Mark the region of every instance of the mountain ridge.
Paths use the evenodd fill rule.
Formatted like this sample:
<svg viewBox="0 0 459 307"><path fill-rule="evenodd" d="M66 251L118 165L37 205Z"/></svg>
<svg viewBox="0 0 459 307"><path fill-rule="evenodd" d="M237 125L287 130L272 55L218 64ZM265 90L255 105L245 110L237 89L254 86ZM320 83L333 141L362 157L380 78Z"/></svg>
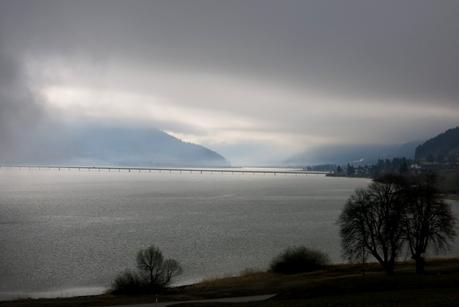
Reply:
<svg viewBox="0 0 459 307"><path fill-rule="evenodd" d="M183 141L161 130L154 128L146 128L123 126L116 126L97 124L86 124L88 125L68 126L57 125L54 129L60 128L59 132L46 133L50 128L43 129L40 134L28 144L28 150L24 150L16 155L16 161L8 161L12 163L58 164L65 165L75 164L130 166L197 167L226 167L231 165L222 155L204 146Z"/></svg>
<svg viewBox="0 0 459 307"><path fill-rule="evenodd" d="M436 162L457 161L459 158L459 127L455 127L447 130L432 138L419 145L416 149L415 156L416 160L422 162Z"/></svg>

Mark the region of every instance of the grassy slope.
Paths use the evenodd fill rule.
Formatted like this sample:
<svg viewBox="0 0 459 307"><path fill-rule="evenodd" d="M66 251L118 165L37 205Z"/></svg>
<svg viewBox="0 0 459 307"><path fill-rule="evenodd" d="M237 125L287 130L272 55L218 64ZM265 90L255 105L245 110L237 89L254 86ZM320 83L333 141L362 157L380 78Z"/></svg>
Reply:
<svg viewBox="0 0 459 307"><path fill-rule="evenodd" d="M360 267L351 265L335 265L324 271L287 276L268 273L252 273L237 277L225 278L205 281L192 286L171 289L168 294L159 297L159 301L198 299L278 293L276 297L270 301L254 303L234 304L188 304L179 306L223 306L227 305L246 306L328 306L333 305L364 306L368 305L379 306L459 306L459 259L444 259L430 262L427 268L428 274L421 276L415 276L413 264L407 263L399 265L397 275L389 277L382 273L377 265L370 265L363 277ZM24 300L0 303L0 307L9 306L98 306L154 302L155 296L124 296L114 297L110 295L56 299Z"/></svg>

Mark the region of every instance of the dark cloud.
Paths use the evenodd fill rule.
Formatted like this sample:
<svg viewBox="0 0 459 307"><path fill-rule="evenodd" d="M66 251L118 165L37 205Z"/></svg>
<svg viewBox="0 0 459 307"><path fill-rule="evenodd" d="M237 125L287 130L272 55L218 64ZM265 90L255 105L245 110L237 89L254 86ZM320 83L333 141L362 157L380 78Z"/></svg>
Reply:
<svg viewBox="0 0 459 307"><path fill-rule="evenodd" d="M457 55L459 51L459 5L458 1L410 0L368 1L364 0L338 1L246 1L102 1L11 1L2 3L3 16L13 44L23 51L51 53L68 52L82 52L98 57L120 56L133 57L140 61L167 62L171 65L189 66L195 69L224 71L251 75L256 78L268 78L291 85L310 87L352 96L401 98L421 101L434 99L445 103L456 104L459 97L459 59Z"/></svg>

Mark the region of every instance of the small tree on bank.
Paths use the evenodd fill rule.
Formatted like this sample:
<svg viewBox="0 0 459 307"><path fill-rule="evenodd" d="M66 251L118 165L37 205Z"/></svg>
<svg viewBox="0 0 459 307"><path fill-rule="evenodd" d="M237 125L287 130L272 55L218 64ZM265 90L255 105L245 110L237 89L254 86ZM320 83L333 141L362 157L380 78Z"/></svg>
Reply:
<svg viewBox="0 0 459 307"><path fill-rule="evenodd" d="M115 280L112 287L114 293L125 293L129 294L150 292L151 293L156 293L168 286L174 277L178 276L182 273L182 269L179 263L173 259L165 259L160 249L154 246L149 247L141 250L137 253L136 262L138 273L132 272L125 272L119 275Z"/></svg>
<svg viewBox="0 0 459 307"><path fill-rule="evenodd" d="M163 283L161 279L163 274L162 271L162 265L164 261L164 258L161 251L156 246L151 246L145 249L138 251L136 259L137 268L146 275L149 281L150 286L153 288L159 287Z"/></svg>
<svg viewBox="0 0 459 307"><path fill-rule="evenodd" d="M182 269L178 262L173 259L169 259L165 260L161 251L156 246L151 246L147 248L139 251L136 258L137 268L146 275L149 281L150 287L153 289L160 289L167 286L171 282L172 278L182 273Z"/></svg>

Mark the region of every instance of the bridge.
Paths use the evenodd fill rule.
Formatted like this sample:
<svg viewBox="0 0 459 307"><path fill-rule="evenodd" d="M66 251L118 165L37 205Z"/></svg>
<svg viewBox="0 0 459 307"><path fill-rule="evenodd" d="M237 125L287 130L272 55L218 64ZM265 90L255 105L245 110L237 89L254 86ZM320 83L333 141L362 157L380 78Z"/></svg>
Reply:
<svg viewBox="0 0 459 307"><path fill-rule="evenodd" d="M276 175L280 174L291 175L326 175L330 172L310 171L294 169L275 169L253 168L181 168L159 167L148 167L106 166L71 166L61 165L63 166L55 165L2 165L0 168L13 169L45 170L45 169L62 171L60 170L94 171L123 172L156 172L160 173L164 172L173 173L195 173L202 174L206 173L237 174L269 174Z"/></svg>

